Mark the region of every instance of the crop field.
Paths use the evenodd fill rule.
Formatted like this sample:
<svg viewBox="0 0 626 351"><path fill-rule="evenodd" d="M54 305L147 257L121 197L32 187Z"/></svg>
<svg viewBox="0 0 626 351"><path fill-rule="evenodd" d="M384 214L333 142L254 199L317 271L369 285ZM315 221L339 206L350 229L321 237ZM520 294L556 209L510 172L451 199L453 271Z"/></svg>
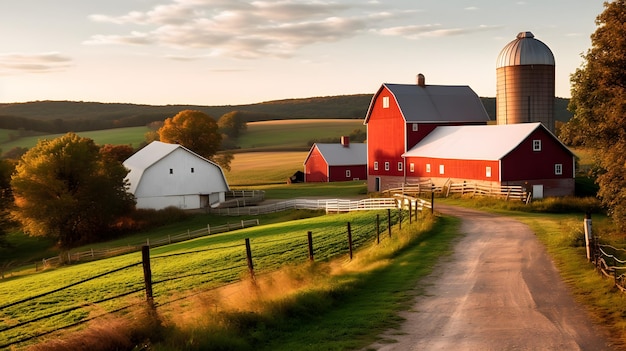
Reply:
<svg viewBox="0 0 626 351"><path fill-rule="evenodd" d="M380 214L382 227L386 226L386 211L369 211L305 219L251 228L230 233L215 235L152 249L151 254L152 279L154 283L154 297L157 305L167 303L172 297L202 289L208 289L239 280L248 274L244 238L250 238L252 255L256 272L272 271L286 264L302 263L308 259L307 232L312 230L316 260L324 260L347 253L348 247L346 224L351 223L353 245L354 249L375 243L376 227L376 214ZM34 336L70 325L100 314L143 303L143 281L140 252L104 260L68 266L4 281L0 286L0 347ZM398 221L397 213L393 213L392 224ZM101 275L98 279L89 279Z"/></svg>
<svg viewBox="0 0 626 351"><path fill-rule="evenodd" d="M310 140L317 140L331 138L340 138L341 136L348 135L356 129L366 130L363 124L363 119L345 119L329 120L321 119L319 120L283 120L256 122L248 123L246 132L240 136L238 143L242 149L252 149L279 148L284 150L303 149L307 150L311 147L307 144Z"/></svg>
<svg viewBox="0 0 626 351"><path fill-rule="evenodd" d="M285 183L289 177L299 170L303 171L303 164L308 152L250 152L234 154L234 158L231 162L231 171L225 171L225 175L228 182L231 187L238 187L250 185Z"/></svg>

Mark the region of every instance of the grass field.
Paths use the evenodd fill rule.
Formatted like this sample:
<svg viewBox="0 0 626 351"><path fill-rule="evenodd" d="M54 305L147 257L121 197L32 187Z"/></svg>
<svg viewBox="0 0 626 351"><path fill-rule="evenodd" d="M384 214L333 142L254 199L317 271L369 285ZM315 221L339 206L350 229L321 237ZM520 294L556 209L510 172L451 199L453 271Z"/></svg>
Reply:
<svg viewBox="0 0 626 351"><path fill-rule="evenodd" d="M336 120L288 120L256 122L248 123L246 132L240 136L238 143L242 149L262 149L266 148L295 149L304 149L308 150L310 147L307 143L312 140L317 140L331 138L340 138L341 136L348 135L356 129L365 130L362 119L355 119L351 120L341 119Z"/></svg>
<svg viewBox="0 0 626 351"><path fill-rule="evenodd" d="M275 270L281 266L307 261L307 249L306 233L311 230L314 234L317 261L347 253L348 244L345 235L345 224L351 221L353 230L353 244L355 248L366 246L374 237L376 212L360 212L354 213L305 219L251 228L230 233L211 236L157 248L151 249L153 280L155 284L155 298L158 303L166 303L174 294L201 288L206 289L240 279L246 273L244 238L250 238L254 254L255 270L259 272ZM86 305L71 312L30 324L25 328L15 328L0 333L0 345L24 336L73 323L94 313L92 303L98 304L98 312L115 309L133 302L127 298L104 301L113 297L122 295L129 291L140 290L143 284L141 266L122 270L114 275L108 275L26 303L5 308L8 304L123 267L129 267L141 260L140 254L134 253L105 260L69 266L4 281L0 285L0 330L31 319L62 311L68 307ZM398 221L394 214L392 221ZM379 214L384 217L385 210Z"/></svg>
<svg viewBox="0 0 626 351"><path fill-rule="evenodd" d="M146 127L129 127L127 128L122 128L106 130L92 131L76 133L80 136L90 138L94 140L96 144L102 145L106 144L123 145L131 145L134 147L138 147L140 143L144 141L144 134L150 130ZM5 142L0 142L0 147L4 153L15 147L20 147L31 148L36 145L40 139L53 139L61 136L65 134L50 134L48 135L25 137L13 141Z"/></svg>

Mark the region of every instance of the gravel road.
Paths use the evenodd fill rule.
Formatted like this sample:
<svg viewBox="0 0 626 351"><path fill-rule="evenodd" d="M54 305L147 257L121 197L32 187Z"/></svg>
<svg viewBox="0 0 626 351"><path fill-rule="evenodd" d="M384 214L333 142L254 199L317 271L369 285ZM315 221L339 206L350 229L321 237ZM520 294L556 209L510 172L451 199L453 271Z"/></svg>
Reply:
<svg viewBox="0 0 626 351"><path fill-rule="evenodd" d="M401 329L387 331L380 342L369 346L366 350L403 350L591 350L596 351L612 349L604 331L593 325L583 308L575 303L549 257L529 227L513 219L472 210L449 206L437 205L437 212L462 218L461 230L465 236L455 244L454 254L439 264L433 273L417 289L423 292L417 299L411 310L401 314L406 320Z"/></svg>

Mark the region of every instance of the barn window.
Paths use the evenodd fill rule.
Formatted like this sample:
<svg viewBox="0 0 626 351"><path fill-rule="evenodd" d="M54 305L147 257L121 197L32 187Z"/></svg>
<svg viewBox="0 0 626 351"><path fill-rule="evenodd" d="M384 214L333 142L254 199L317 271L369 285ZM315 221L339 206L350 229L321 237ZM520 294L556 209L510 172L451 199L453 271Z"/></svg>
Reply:
<svg viewBox="0 0 626 351"><path fill-rule="evenodd" d="M492 171L491 167L487 166L486 169L486 177L488 177L488 178L492 176Z"/></svg>
<svg viewBox="0 0 626 351"><path fill-rule="evenodd" d="M382 102L383 108L389 108L389 98L388 96L384 96Z"/></svg>
<svg viewBox="0 0 626 351"><path fill-rule="evenodd" d="M376 160L374 163L374 170L378 170L379 166L378 168L378 163Z"/></svg>
<svg viewBox="0 0 626 351"><path fill-rule="evenodd" d="M533 151L541 151L541 140L533 140Z"/></svg>
<svg viewBox="0 0 626 351"><path fill-rule="evenodd" d="M444 166L445 165L439 165L439 174L444 174L445 169Z"/></svg>
<svg viewBox="0 0 626 351"><path fill-rule="evenodd" d="M191 173L195 173L193 172L195 171L193 167L191 169Z"/></svg>
<svg viewBox="0 0 626 351"><path fill-rule="evenodd" d="M415 169L414 164L415 163L410 163L410 172L414 172Z"/></svg>
<svg viewBox="0 0 626 351"><path fill-rule="evenodd" d="M562 164L555 164L554 168L555 172L555 175L562 175Z"/></svg>
<svg viewBox="0 0 626 351"><path fill-rule="evenodd" d="M389 162L385 162L385 171L389 171L390 169L390 164Z"/></svg>
<svg viewBox="0 0 626 351"><path fill-rule="evenodd" d="M169 170L169 174L173 174L173 170L171 167Z"/></svg>
<svg viewBox="0 0 626 351"><path fill-rule="evenodd" d="M418 125L419 124L415 123L413 124L412 125L412 131L417 132L418 130Z"/></svg>
<svg viewBox="0 0 626 351"><path fill-rule="evenodd" d="M346 170L345 172L346 178L350 178L351 176L351 170Z"/></svg>
<svg viewBox="0 0 626 351"><path fill-rule="evenodd" d="M431 166L430 164L426 164L426 173L430 173L431 171Z"/></svg>
<svg viewBox="0 0 626 351"><path fill-rule="evenodd" d="M403 171L403 164L402 162L398 162L398 167L397 165L398 171Z"/></svg>

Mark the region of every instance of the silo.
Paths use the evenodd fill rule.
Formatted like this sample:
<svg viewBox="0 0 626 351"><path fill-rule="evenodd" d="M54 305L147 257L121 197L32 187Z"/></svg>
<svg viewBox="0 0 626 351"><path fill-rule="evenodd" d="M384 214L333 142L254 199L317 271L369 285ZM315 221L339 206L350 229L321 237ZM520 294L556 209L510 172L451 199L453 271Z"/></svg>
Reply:
<svg viewBox="0 0 626 351"><path fill-rule="evenodd" d="M517 37L503 48L498 56L496 66L497 78L496 112L498 124L509 124L531 122L542 122L550 131L554 132L555 67L555 60L552 52L544 43L536 39L531 32L520 32Z"/></svg>

